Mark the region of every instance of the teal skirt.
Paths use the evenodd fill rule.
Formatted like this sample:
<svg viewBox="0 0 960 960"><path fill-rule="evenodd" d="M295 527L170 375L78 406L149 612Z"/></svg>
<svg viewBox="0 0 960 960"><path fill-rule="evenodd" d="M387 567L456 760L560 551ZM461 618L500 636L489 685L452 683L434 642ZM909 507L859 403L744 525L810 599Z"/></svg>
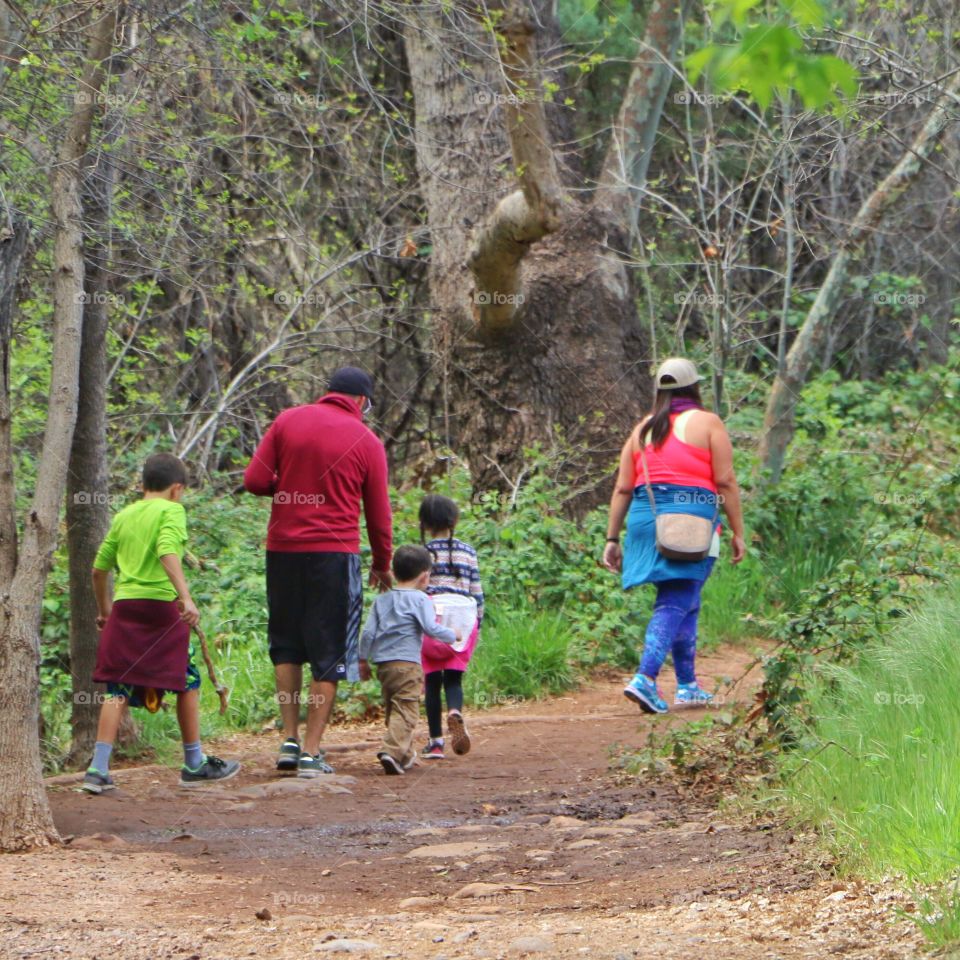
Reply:
<svg viewBox="0 0 960 960"><path fill-rule="evenodd" d="M662 556L656 548L655 522L645 485L640 484L635 490L628 514L622 573L622 586L626 590L643 583L657 583L670 580L685 579L705 581L710 573L711 558L695 562L671 560ZM657 514L682 513L713 518L717 508L717 495L705 488L669 484L653 483Z"/></svg>

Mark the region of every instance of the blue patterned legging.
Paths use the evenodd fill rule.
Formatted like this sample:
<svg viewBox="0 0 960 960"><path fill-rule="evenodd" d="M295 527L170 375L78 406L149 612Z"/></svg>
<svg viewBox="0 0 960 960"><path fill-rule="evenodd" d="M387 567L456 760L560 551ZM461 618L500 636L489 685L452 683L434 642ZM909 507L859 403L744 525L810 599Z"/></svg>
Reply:
<svg viewBox="0 0 960 960"><path fill-rule="evenodd" d="M688 579L676 579L657 583L657 593L652 616L646 631L644 648L638 672L656 680L668 653L672 653L677 682L681 684L689 684L695 681L695 661L698 617L700 610L700 596L704 581ZM708 576L713 564L712 558L709 563Z"/></svg>

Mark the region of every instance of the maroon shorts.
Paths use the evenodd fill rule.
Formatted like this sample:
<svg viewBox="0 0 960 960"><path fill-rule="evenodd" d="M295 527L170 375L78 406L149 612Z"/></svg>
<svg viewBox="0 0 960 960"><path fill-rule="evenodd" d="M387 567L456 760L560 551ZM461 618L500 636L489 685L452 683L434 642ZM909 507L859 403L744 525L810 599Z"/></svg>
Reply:
<svg viewBox="0 0 960 960"><path fill-rule="evenodd" d="M110 616L101 633L93 678L95 682L115 683L181 692L186 690L190 628L182 619L176 602L150 599L115 600Z"/></svg>

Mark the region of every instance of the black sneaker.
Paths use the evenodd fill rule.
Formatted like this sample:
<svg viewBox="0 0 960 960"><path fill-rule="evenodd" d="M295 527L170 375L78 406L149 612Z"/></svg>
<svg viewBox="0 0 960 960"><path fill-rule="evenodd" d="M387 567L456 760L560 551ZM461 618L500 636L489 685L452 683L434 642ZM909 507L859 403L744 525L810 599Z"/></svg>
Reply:
<svg viewBox="0 0 960 960"><path fill-rule="evenodd" d="M301 749L298 741L292 737L286 739L281 746L276 764L276 769L280 771L296 771L301 753Z"/></svg>
<svg viewBox="0 0 960 960"><path fill-rule="evenodd" d="M184 765L181 769L180 786L187 788L200 786L208 783L230 779L240 771L240 762L233 760L223 760L214 756L205 756L204 761L197 769L191 770Z"/></svg>
<svg viewBox="0 0 960 960"><path fill-rule="evenodd" d="M90 767L86 772L81 785L81 789L89 793L97 795L110 790L116 789L116 786L109 774L104 774Z"/></svg>
<svg viewBox="0 0 960 960"><path fill-rule="evenodd" d="M330 764L326 761L325 753L321 751L314 756L306 752L301 753L298 760L297 771L298 778L312 779L322 775L334 774L334 770Z"/></svg>
<svg viewBox="0 0 960 960"><path fill-rule="evenodd" d="M386 774L391 775L405 775L404 767L390 755L385 752L378 753L378 758Z"/></svg>

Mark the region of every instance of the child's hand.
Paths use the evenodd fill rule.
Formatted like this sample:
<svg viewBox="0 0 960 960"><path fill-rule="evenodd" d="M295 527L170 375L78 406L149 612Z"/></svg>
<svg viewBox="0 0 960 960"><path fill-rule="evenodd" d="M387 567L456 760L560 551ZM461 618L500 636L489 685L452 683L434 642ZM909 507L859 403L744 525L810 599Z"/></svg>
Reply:
<svg viewBox="0 0 960 960"><path fill-rule="evenodd" d="M463 642L463 633L461 629L455 627L454 631L455 635L455 643L459 644Z"/></svg>
<svg viewBox="0 0 960 960"><path fill-rule="evenodd" d="M96 625L98 630L102 631L110 615L110 610L108 609L104 612L98 612L96 619Z"/></svg>
<svg viewBox="0 0 960 960"><path fill-rule="evenodd" d="M359 664L359 668L361 680L366 681L372 679L372 673L368 661L362 659Z"/></svg>
<svg viewBox="0 0 960 960"><path fill-rule="evenodd" d="M198 624L200 617L199 611L191 598L184 600L177 600L181 615L181 619L192 627Z"/></svg>

